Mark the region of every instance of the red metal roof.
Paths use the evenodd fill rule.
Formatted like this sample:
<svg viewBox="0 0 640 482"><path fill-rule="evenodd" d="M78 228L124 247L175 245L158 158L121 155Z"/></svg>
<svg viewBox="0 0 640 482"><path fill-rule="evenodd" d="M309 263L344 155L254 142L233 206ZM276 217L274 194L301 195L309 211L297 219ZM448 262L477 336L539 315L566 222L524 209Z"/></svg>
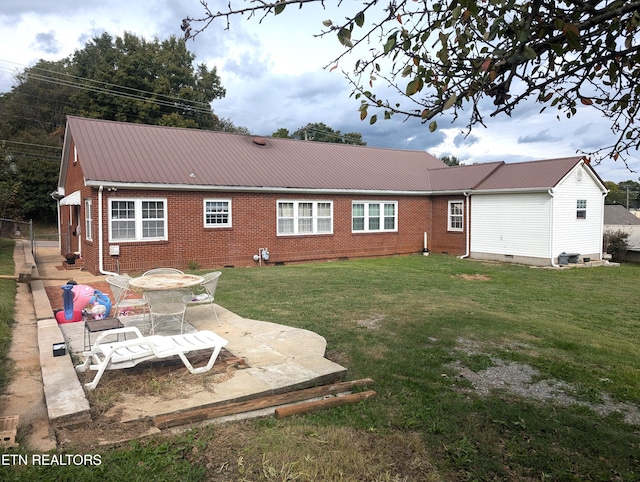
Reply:
<svg viewBox="0 0 640 482"><path fill-rule="evenodd" d="M488 177L474 187L474 190L534 189L545 189L554 187L570 172L583 157L581 156L556 159L503 164Z"/></svg>
<svg viewBox="0 0 640 482"><path fill-rule="evenodd" d="M242 135L221 132L89 119L69 116L67 122L67 134L73 139L87 185L127 185L193 189L197 187L231 189L253 188L303 190L443 193L468 190L474 191L548 189L557 185L583 157L575 157L516 163L495 162L453 167L449 167L433 156L423 151L384 149L350 145Z"/></svg>
<svg viewBox="0 0 640 482"><path fill-rule="evenodd" d="M503 162L494 162L490 163L486 163L442 168L429 171L431 187L432 191L456 191L471 190L483 180L503 164Z"/></svg>
<svg viewBox="0 0 640 482"><path fill-rule="evenodd" d="M194 129L186 129L68 117L68 130L73 139L87 184L133 184L201 186L277 188L341 190L406 191L424 191L429 189L428 170L444 166L442 162L428 153L421 151L382 149L360 146L250 136Z"/></svg>

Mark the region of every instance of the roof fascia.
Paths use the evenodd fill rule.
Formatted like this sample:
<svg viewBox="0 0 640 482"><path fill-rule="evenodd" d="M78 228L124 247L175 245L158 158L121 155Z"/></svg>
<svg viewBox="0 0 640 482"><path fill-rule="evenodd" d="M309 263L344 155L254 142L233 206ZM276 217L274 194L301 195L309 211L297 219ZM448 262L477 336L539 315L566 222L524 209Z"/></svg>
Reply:
<svg viewBox="0 0 640 482"><path fill-rule="evenodd" d="M388 195L400 195L404 196L411 195L430 195L432 191L409 191L387 190L343 189L327 189L270 187L248 186L225 186L170 184L131 183L92 181L86 181L85 185L96 188L102 187L107 188L136 190L171 191L181 191L236 192L300 194L327 194Z"/></svg>
<svg viewBox="0 0 640 482"><path fill-rule="evenodd" d="M604 194L610 192L604 184L604 182L597 173L590 163L585 162L585 158L582 158L581 164L596 183Z"/></svg>
<svg viewBox="0 0 640 482"><path fill-rule="evenodd" d="M498 189L476 190L471 190L470 194L476 195L491 194L507 194L530 193L543 192L545 193L553 190L553 188L547 187L532 187L530 188L512 188Z"/></svg>
<svg viewBox="0 0 640 482"><path fill-rule="evenodd" d="M68 169L68 161L69 157L72 138L70 133L69 124L67 120L65 131L63 145L62 155L59 174L58 185L58 193L64 196L64 181L66 177Z"/></svg>
<svg viewBox="0 0 640 482"><path fill-rule="evenodd" d="M575 173L577 169L584 167L587 173L596 184L603 194L609 192L603 182L589 163L585 162L585 157L580 157L577 161L575 165L559 180L555 187L564 182L567 178Z"/></svg>

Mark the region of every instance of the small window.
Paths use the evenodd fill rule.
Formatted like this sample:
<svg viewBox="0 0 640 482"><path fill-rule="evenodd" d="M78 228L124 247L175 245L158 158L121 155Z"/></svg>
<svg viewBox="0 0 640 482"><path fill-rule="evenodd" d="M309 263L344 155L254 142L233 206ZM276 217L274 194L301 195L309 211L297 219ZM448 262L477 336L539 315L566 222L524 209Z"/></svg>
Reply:
<svg viewBox="0 0 640 482"><path fill-rule="evenodd" d="M577 205L576 218L579 219L586 219L587 210L587 201L585 200L577 200Z"/></svg>
<svg viewBox="0 0 640 482"><path fill-rule="evenodd" d="M357 201L352 204L352 232L374 232L397 231L397 202L367 202Z"/></svg>
<svg viewBox="0 0 640 482"><path fill-rule="evenodd" d="M463 231L463 201L449 201L448 206L449 206L448 213L448 231Z"/></svg>
<svg viewBox="0 0 640 482"><path fill-rule="evenodd" d="M225 199L206 199L204 202L204 227L231 227L231 200Z"/></svg>
<svg viewBox="0 0 640 482"><path fill-rule="evenodd" d="M86 199L84 203L85 203L85 235L86 239L91 241L93 239L92 236L92 202L90 199Z"/></svg>

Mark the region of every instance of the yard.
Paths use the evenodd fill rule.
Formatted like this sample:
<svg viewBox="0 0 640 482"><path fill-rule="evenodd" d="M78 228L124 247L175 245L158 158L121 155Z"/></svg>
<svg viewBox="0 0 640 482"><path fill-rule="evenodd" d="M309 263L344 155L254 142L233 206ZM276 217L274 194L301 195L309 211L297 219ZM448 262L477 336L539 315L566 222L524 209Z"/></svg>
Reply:
<svg viewBox="0 0 640 482"><path fill-rule="evenodd" d="M355 481L489 480L637 480L640 476L640 367L640 323L637 312L640 266L630 264L615 268L571 269L555 270L464 260L434 254L287 266L223 270L216 302L245 317L275 322L313 330L327 338L327 357L348 368L348 379L373 378L377 397L356 404L289 418L246 421L198 429L182 434L91 451L100 455L100 466L0 466L0 480L254 480ZM0 313L6 324L12 282L3 280ZM7 273L6 259L0 259L0 267ZM82 446L68 453L84 453ZM8 251L3 243L1 257Z"/></svg>

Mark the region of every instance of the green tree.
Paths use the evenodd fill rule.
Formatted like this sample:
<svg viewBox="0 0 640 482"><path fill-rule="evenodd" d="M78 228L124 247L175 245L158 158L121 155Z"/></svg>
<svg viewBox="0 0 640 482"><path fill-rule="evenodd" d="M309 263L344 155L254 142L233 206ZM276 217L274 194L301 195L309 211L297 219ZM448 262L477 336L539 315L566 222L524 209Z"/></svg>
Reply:
<svg viewBox="0 0 640 482"><path fill-rule="evenodd" d="M639 198L640 192L640 184L637 182L632 180L629 180L618 183L618 185L622 195L624 196L624 200L623 204L629 208L627 209L638 209L640 206Z"/></svg>
<svg viewBox="0 0 640 482"><path fill-rule="evenodd" d="M344 13L337 21L324 18L318 36L335 35L346 50L326 63L333 69L349 54L363 53L350 72L344 72L356 98L360 100L360 118L375 124L380 110L385 120L397 115L417 118L433 132L437 129L437 117L444 112L451 113L454 119L463 114L467 117L469 129L484 122L485 116L510 115L524 99L534 99L543 109L556 109L558 117L574 117L580 104L595 109L610 121L616 142L590 153L601 157L609 155L626 163L625 156L639 148L640 125L634 122L640 108L640 45L637 34L640 23L640 0L566 0L559 2L548 0L515 1L439 0L361 0L338 3ZM280 15L289 5L302 8L304 4L317 3L323 4L323 0L286 0L253 2L245 1L240 8L210 9L203 0L204 14L201 18L186 17L181 24L187 39L195 37L216 18L225 18L228 28L232 15L261 15L261 21L270 14ZM380 96L373 89L379 83L385 83L405 98L402 102ZM484 99L490 99L494 106L490 109Z"/></svg>
<svg viewBox="0 0 640 482"><path fill-rule="evenodd" d="M615 204L619 204L624 205L624 195L620 189L617 183L610 181L604 181L605 186L609 192L605 198L605 204L611 205Z"/></svg>
<svg viewBox="0 0 640 482"><path fill-rule="evenodd" d="M443 156L440 160L449 166L459 166L460 164L459 159L455 156Z"/></svg>
<svg viewBox="0 0 640 482"><path fill-rule="evenodd" d="M81 84L71 97L72 104L77 106L76 114L87 117L130 122L213 129L218 121L210 106L213 100L224 97L226 92L222 86L215 67L210 70L202 63L194 67L195 56L188 51L183 43L173 36L166 40L148 42L130 33L125 33L123 37L112 38L107 32L85 44L84 49L77 51L71 61L72 72Z"/></svg>
<svg viewBox="0 0 640 482"><path fill-rule="evenodd" d="M280 135L273 137L288 137L293 139L306 140L321 142L361 145L366 145L362 138L362 134L357 132L342 134L339 130L335 130L323 123L310 123L298 129L289 136L287 129L281 128L275 132Z"/></svg>
<svg viewBox="0 0 640 482"><path fill-rule="evenodd" d="M19 208L19 194L21 187L16 175L17 169L11 155L7 153L5 149L0 146L0 218L18 220L22 219Z"/></svg>
<svg viewBox="0 0 640 482"><path fill-rule="evenodd" d="M272 137L279 138L292 138L290 134L288 129L284 128L279 128L278 130L273 133L272 132Z"/></svg>

